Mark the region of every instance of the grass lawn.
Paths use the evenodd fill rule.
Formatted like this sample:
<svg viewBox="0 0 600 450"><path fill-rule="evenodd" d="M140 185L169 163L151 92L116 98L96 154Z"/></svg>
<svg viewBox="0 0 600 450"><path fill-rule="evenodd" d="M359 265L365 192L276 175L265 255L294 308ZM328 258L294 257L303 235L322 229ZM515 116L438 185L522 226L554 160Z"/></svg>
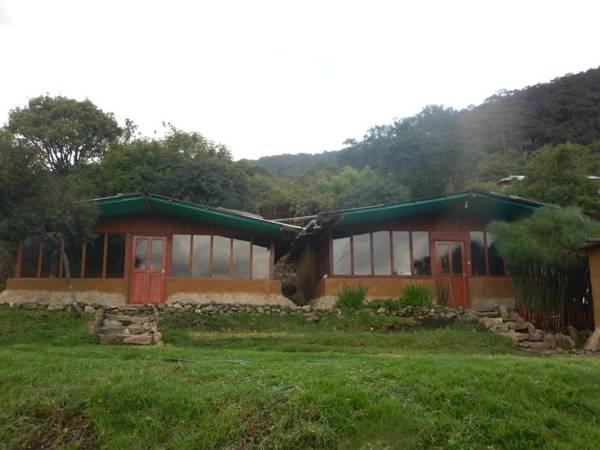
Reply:
<svg viewBox="0 0 600 450"><path fill-rule="evenodd" d="M0 309L0 448L204 449L303 448L375 449L434 448L479 449L600 448L600 360L572 355L550 357L519 353L503 338L461 323L438 329L415 329L406 319L361 315L339 319L332 317L315 324L296 317L217 316L206 319L189 313L163 319L160 325L165 346L154 348L96 346L88 328L92 317L76 320L64 313Z"/></svg>

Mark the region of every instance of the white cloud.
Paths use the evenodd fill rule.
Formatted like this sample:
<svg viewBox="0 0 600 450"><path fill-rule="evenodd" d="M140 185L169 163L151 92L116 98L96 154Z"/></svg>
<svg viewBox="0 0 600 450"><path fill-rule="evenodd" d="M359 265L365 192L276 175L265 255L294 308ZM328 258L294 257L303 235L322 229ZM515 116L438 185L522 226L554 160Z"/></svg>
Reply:
<svg viewBox="0 0 600 450"><path fill-rule="evenodd" d="M12 27L0 27L3 52L0 91L0 122L5 121L8 110L43 92L90 99L104 109L115 112L119 118L132 117L148 135L165 119L186 130L198 130L208 137L228 144L237 158L289 152L315 152L339 148L346 137L360 137L368 127L417 112L429 102L461 107L478 103L500 88L514 89L599 65L597 25L600 4L586 1L454 1L397 2L393 1L243 1L197 2L179 1L55 0L0 0L0 18L10 14Z"/></svg>

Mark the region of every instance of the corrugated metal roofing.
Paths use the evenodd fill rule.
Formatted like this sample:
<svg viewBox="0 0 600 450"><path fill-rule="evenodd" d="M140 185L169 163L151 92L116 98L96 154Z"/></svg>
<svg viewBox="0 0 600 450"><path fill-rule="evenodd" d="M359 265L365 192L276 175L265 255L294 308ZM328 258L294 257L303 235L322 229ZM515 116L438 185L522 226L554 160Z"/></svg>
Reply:
<svg viewBox="0 0 600 450"><path fill-rule="evenodd" d="M239 213L228 210L205 207L197 204L154 194L132 193L128 194L122 194L112 197L101 198L92 200L98 205L100 218L105 218L135 214L153 213L203 221L212 224L262 233L275 234L283 230L298 232L301 228Z"/></svg>
<svg viewBox="0 0 600 450"><path fill-rule="evenodd" d="M450 211L456 212L457 207L475 212L494 219L513 220L535 210L544 205L534 201L518 197L488 192L470 191L444 196L433 197L424 199L400 202L395 204L381 205L327 212L320 215L321 219L333 216L339 216L336 226L350 225L362 223L437 212Z"/></svg>

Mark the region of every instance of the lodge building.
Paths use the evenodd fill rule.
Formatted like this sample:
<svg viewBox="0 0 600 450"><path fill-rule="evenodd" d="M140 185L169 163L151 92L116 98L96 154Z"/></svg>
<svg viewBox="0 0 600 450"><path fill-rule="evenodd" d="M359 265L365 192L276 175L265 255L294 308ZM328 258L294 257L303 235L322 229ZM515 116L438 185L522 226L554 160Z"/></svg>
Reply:
<svg viewBox="0 0 600 450"><path fill-rule="evenodd" d="M428 284L452 306L475 307L514 303L511 279L496 248L494 235L485 231L492 220L512 221L527 215L542 205L526 199L484 192L464 192L433 198L323 213L314 217L304 228L238 211L206 207L157 195L129 194L94 200L98 206L99 218L94 228L97 237L86 245L65 247L73 287L79 301L104 304L186 302L193 303L222 302L233 303L292 304L282 293L281 281L274 275L274 264L284 255L297 263L297 301L332 304L341 287L363 285L369 298L399 297L405 285ZM8 279L4 296L18 301L59 302L67 298L66 266L59 244L50 241L40 242L30 239L20 244L16 260L14 277Z"/></svg>

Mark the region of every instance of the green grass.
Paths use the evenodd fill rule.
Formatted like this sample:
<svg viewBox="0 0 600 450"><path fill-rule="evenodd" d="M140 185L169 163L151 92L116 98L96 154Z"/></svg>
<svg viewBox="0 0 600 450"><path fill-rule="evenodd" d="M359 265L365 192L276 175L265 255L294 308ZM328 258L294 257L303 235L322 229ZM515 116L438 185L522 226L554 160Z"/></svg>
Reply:
<svg viewBox="0 0 600 450"><path fill-rule="evenodd" d="M54 447L120 449L174 449L325 448L358 449L433 448L480 449L597 448L600 441L600 360L575 356L548 357L518 353L505 339L461 323L438 329L418 330L406 319L358 314L339 319L332 317L315 324L296 317L221 316L208 318L183 313L160 322L166 345L156 348L95 346L89 332L89 318L76 320L64 313L0 309L0 448L20 448L50 441ZM167 358L185 358L181 366Z"/></svg>

